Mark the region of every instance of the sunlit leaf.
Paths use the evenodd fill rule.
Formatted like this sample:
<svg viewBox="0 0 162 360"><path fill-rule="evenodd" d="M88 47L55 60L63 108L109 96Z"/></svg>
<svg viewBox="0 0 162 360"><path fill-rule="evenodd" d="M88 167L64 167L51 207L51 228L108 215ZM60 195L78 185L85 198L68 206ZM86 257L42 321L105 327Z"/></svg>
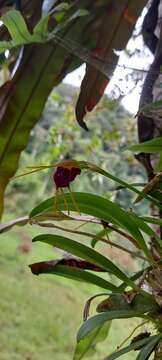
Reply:
<svg viewBox="0 0 162 360"><path fill-rule="evenodd" d="M63 237L63 236L48 234L44 234L36 236L32 241L34 241L32 242L38 241L50 244L50 245L55 246L69 253L79 257L85 260L93 263L111 273L118 278L124 281L129 285L134 288L137 288L133 281L130 280L116 265L104 256L99 253L96 251L82 244L68 238Z"/></svg>
<svg viewBox="0 0 162 360"><path fill-rule="evenodd" d="M121 227L129 232L137 242L138 246L143 250L145 254L149 257L150 255L148 248L144 239L137 225L136 221L132 218L130 214L125 211L118 205L114 203L109 200L96 195L86 193L82 193L76 192L78 193L73 193L73 195L80 211L85 214L91 215L107 222L110 222ZM31 211L30 218L35 217L40 214L49 211L54 210L54 198L50 198L39 205ZM70 194L66 193L65 196L57 196L57 200L56 200L60 210L67 210L65 203L65 198L68 205L68 209L76 212L77 211Z"/></svg>
<svg viewBox="0 0 162 360"><path fill-rule="evenodd" d="M104 341L107 337L110 329L111 323L111 321L109 321L98 327L86 337L82 339L78 342L76 346L74 355L73 360L80 360L84 358L84 356L93 356L95 352L96 348L96 346L99 342Z"/></svg>
<svg viewBox="0 0 162 360"><path fill-rule="evenodd" d="M12 42L15 44L13 45L17 45L30 42L32 38L30 33L27 27L23 17L19 11L15 10L11 10L7 12L1 17L1 20L3 23L7 28L11 36Z"/></svg>
<svg viewBox="0 0 162 360"><path fill-rule="evenodd" d="M99 326L105 323L106 321L114 319L132 318L135 317L141 317L145 318L146 317L144 314L142 307L138 311L136 310L129 309L119 310L115 311L115 310L105 312L94 316L90 318L85 322L83 324L79 330L78 334L77 335L77 341L79 341L88 335L93 331Z"/></svg>
<svg viewBox="0 0 162 360"><path fill-rule="evenodd" d="M36 263L30 265L31 270L35 275L42 274L51 274L61 276L70 279L86 283L92 284L107 290L112 291L120 292L120 289L118 290L115 285L114 285L107 281L94 274L87 271L63 265L58 265L54 267L53 266L49 266L45 268L41 271L38 269L40 265Z"/></svg>

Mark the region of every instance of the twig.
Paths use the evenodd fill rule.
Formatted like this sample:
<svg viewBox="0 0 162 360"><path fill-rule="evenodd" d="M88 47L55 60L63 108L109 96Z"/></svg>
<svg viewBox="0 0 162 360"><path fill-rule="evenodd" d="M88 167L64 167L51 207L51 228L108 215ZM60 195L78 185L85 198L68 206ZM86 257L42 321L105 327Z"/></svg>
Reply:
<svg viewBox="0 0 162 360"><path fill-rule="evenodd" d="M149 260L145 257L136 253L136 252L130 250L109 240L103 238L99 236L96 236L96 234L94 234L87 232L83 232L70 229L69 229L55 225L51 223L42 223L38 222L34 224L36 224L39 226L44 227L48 227L55 228L59 230L71 233L80 235L89 237L90 238L96 237L100 241L115 247L130 254L132 256L138 257L139 258L145 261L147 261ZM119 230L114 228L113 227L114 231L115 231Z"/></svg>

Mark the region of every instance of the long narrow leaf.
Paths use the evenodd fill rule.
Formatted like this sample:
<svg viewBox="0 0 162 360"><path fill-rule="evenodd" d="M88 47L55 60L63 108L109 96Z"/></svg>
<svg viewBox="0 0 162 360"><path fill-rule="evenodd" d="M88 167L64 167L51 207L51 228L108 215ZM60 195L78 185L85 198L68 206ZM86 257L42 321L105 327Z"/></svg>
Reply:
<svg viewBox="0 0 162 360"><path fill-rule="evenodd" d="M139 355L138 355L136 360L147 360L155 348L158 343L162 337L162 335L156 335L158 336L154 336L150 342L145 346L144 347L140 352Z"/></svg>
<svg viewBox="0 0 162 360"><path fill-rule="evenodd" d="M141 317L145 318L146 317L144 314L142 306L138 311L136 310L130 310L126 309L122 310L114 310L105 312L98 315L96 315L90 318L85 322L83 324L79 330L77 336L77 341L79 341L85 337L95 329L95 328L109 320L115 319L119 319L137 317Z"/></svg>
<svg viewBox="0 0 162 360"><path fill-rule="evenodd" d="M158 137L158 138L153 139L142 143L130 146L129 149L130 150L137 152L153 153L157 153L162 152L162 137Z"/></svg>
<svg viewBox="0 0 162 360"><path fill-rule="evenodd" d="M137 288L133 281L132 281L114 264L108 259L96 251L82 244L68 238L63 237L58 235L46 234L36 236L33 240L33 242L38 241L50 244L50 245L55 246L74 255L79 257L85 260L93 263L101 267L111 273L118 278L124 281L129 285L134 288Z"/></svg>
<svg viewBox="0 0 162 360"><path fill-rule="evenodd" d="M7 28L15 45L17 44L17 45L30 42L32 39L32 37L27 27L23 17L19 11L15 10L11 10L7 12L1 17L1 20L3 23Z"/></svg>
<svg viewBox="0 0 162 360"><path fill-rule="evenodd" d="M130 233L136 241L138 245L143 251L147 257L150 257L150 253L147 246L145 241L137 225L136 221L125 211L118 205L114 203L109 200L99 196L87 193L80 193L78 192L73 194L78 205L80 212L96 217L107 222L110 222L121 227ZM32 210L31 215L30 213L30 218L35 217L38 215L47 211L54 211L54 204L55 198L50 198L42 203ZM58 206L60 210L65 210L66 212L65 198L68 205L68 209L72 211L76 211L77 210L73 201L70 194L68 193L63 196L62 195L58 196L56 200Z"/></svg>
<svg viewBox="0 0 162 360"><path fill-rule="evenodd" d="M133 184L130 184L116 176L107 171L108 170L103 169L96 165L86 162L80 162L83 169L88 169L93 172L98 173L104 176L109 179L110 179L116 183L122 186L122 188L128 189L135 193L139 195L141 194L141 190L140 192ZM155 203L159 203L155 200L157 199L152 199L149 195L145 194L144 193L144 198L150 201L150 200L154 202Z"/></svg>
<svg viewBox="0 0 162 360"><path fill-rule="evenodd" d="M98 343L99 342L104 341L107 337L110 329L111 323L111 321L109 321L104 324L100 326L99 326L88 336L77 343L74 355L73 360L79 360L83 359L85 355L88 356L92 356L95 352L95 348Z"/></svg>
<svg viewBox="0 0 162 360"><path fill-rule="evenodd" d="M146 216L144 217L142 217L140 218L146 222L153 224L160 225L162 225L162 219L156 218L149 216L148 217Z"/></svg>
<svg viewBox="0 0 162 360"><path fill-rule="evenodd" d="M51 269L49 268L43 271L41 271L41 274L52 274L60 276L74 280L89 283L98 286L107 290L115 292L119 292L121 291L117 287L106 280L103 279L98 276L87 271L62 265L58 265ZM34 274L37 274L35 270L37 264L31 264L29 266Z"/></svg>
<svg viewBox="0 0 162 360"><path fill-rule="evenodd" d="M144 218L140 217L136 216L138 215L132 213L131 215L134 220L139 228L145 233L151 237L154 237L160 247L162 247L162 242L160 238L154 230L149 226L148 225L144 220Z"/></svg>
<svg viewBox="0 0 162 360"><path fill-rule="evenodd" d="M114 360L129 352L138 348L138 347L142 347L147 344L152 340L150 339L155 339L156 336L154 336L152 337L143 339L136 342L134 342L127 346L121 349L120 350L113 353L104 359L107 360Z"/></svg>

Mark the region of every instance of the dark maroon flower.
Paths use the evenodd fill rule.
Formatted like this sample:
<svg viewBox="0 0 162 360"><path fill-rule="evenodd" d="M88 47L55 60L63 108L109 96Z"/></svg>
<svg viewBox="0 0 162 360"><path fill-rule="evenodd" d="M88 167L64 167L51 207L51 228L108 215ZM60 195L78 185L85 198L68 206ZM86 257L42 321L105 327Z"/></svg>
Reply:
<svg viewBox="0 0 162 360"><path fill-rule="evenodd" d="M72 182L76 177L76 176L80 174L81 172L80 168L67 166L58 166L53 176L54 181L57 189L60 188L69 187L71 181Z"/></svg>
<svg viewBox="0 0 162 360"><path fill-rule="evenodd" d="M75 179L78 174L79 176L81 172L80 168L78 168L72 167L70 171L70 180L71 182Z"/></svg>

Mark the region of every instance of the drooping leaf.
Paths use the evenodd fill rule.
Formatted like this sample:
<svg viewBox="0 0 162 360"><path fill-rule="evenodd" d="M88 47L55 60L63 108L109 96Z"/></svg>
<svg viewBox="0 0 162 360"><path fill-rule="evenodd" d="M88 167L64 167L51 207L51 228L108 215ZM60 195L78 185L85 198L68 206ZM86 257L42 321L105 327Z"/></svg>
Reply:
<svg viewBox="0 0 162 360"><path fill-rule="evenodd" d="M114 285L98 276L87 271L68 266L62 265L44 267L42 271L42 269L40 269L40 264L34 263L36 264L31 264L30 266L32 273L36 275L41 274L51 274L64 277L70 279L94 285L110 291L117 291L118 293L118 290L115 285Z"/></svg>
<svg viewBox="0 0 162 360"><path fill-rule="evenodd" d="M82 244L68 238L63 237L63 236L48 234L37 235L32 241L34 241L32 242L39 241L50 244L50 245L55 246L71 254L79 257L89 262L91 262L111 273L118 278L124 281L129 285L134 288L137 288L135 284L112 262L108 259L96 251Z"/></svg>
<svg viewBox="0 0 162 360"><path fill-rule="evenodd" d="M76 202L80 211L85 214L91 215L100 219L107 222L110 222L123 228L129 232L133 237L136 241L138 245L144 252L149 258L150 254L145 241L137 225L136 221L133 220L131 216L118 205L114 203L109 200L96 195L85 193L77 193L73 193ZM43 202L32 211L30 215L31 218L36 216L47 211L51 211L54 207L54 198L51 198ZM67 210L65 206L65 197L68 205L68 209L73 211L77 211L70 194L65 194L65 196L61 196L57 196L57 203L60 210Z"/></svg>
<svg viewBox="0 0 162 360"><path fill-rule="evenodd" d="M99 326L100 326L106 322L106 321L116 319L130 318L137 317L141 317L145 318L146 316L143 311L142 307L137 311L138 310L127 309L119 310L115 311L115 310L105 312L94 316L90 318L85 322L83 324L79 330L77 336L77 341L79 341L90 334L93 331Z"/></svg>
<svg viewBox="0 0 162 360"><path fill-rule="evenodd" d="M84 117L88 111L92 111L102 96L112 74L116 66L119 57L114 53L114 49L123 50L127 43L128 39L132 32L139 15L146 3L146 1L139 0L135 2L123 0L119 2L114 1L108 3L100 14L100 20L98 23L98 28L95 30L97 35L96 38L96 47L92 50L91 57L100 61L100 71L88 65L87 66L85 75L81 85L80 95L76 107L76 116L79 123L83 128L87 129L87 126L83 120ZM110 21L106 21L108 17Z"/></svg>
<svg viewBox="0 0 162 360"><path fill-rule="evenodd" d="M1 20L3 23L7 28L11 36L12 44L16 45L23 44L30 42L32 38L31 34L28 29L23 17L19 11L15 10L11 10L7 12L1 17Z"/></svg>
<svg viewBox="0 0 162 360"><path fill-rule="evenodd" d="M96 350L96 346L99 342L104 341L107 337L110 329L111 323L111 321L109 321L104 324L98 327L86 337L79 341L76 346L74 355L73 360L80 360L84 358L84 356L93 356Z"/></svg>
<svg viewBox="0 0 162 360"><path fill-rule="evenodd" d="M69 255L59 260L44 261L30 265L31 268L33 273L37 275L42 274L40 273L52 272L52 270L55 270L56 266L61 265L77 268L84 270L84 269L91 270L97 272L105 272L106 270L89 262L85 261L73 256L73 257Z"/></svg>

